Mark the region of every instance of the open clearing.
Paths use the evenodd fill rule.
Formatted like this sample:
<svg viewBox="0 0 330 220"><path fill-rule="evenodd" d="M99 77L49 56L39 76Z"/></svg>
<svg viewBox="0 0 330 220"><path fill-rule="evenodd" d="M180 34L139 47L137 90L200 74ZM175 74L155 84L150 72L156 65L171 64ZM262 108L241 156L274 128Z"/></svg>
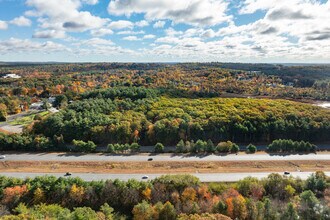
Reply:
<svg viewBox="0 0 330 220"><path fill-rule="evenodd" d="M250 172L279 172L288 171L292 172L301 171L303 172L320 170L325 171L330 171L330 161L326 160L314 161L299 160L297 161L192 161L178 162L161 161L139 162L110 162L102 161L98 162L94 161L85 162L81 161L72 162L66 161L2 161L0 164L0 172L15 172L56 173L63 172L96 173L177 173L227 173Z"/></svg>

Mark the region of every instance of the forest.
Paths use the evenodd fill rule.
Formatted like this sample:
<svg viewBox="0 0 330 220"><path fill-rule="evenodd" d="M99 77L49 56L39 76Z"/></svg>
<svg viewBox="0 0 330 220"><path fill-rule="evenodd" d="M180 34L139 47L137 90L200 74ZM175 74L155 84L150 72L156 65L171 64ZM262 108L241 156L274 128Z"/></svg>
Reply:
<svg viewBox="0 0 330 220"><path fill-rule="evenodd" d="M266 64L208 63L180 63L176 64L156 63L94 63L60 64L2 63L0 67L0 119L2 114L13 114L27 110L33 102L53 96L64 95L70 100L75 100L82 93L99 89L113 88L119 86L152 88L166 93L172 96L189 98L200 97L261 97L306 100L329 100L330 96L330 65L289 66ZM18 78L7 77L9 74L16 74Z"/></svg>
<svg viewBox="0 0 330 220"><path fill-rule="evenodd" d="M274 140L283 139L315 143L328 142L330 130L330 110L310 104L311 100L329 100L329 69L328 65L312 66L287 66L254 64L192 63L165 64L159 63L142 64L128 63L92 63L70 64L2 64L0 69L0 120L5 121L9 116L30 111L32 104L40 103L40 108L47 110L51 107L55 108L55 113L46 112L38 114L28 119L21 134L0 133L0 148L4 150L65 150L67 146L76 146L76 149L85 149L118 144L117 147L134 144L141 146L153 146L160 143L166 146L174 146L180 141L210 141L215 144L230 141L237 144L262 143L270 144ZM8 78L6 74L15 74L20 77ZM310 73L317 74L312 84Z"/></svg>
<svg viewBox="0 0 330 220"><path fill-rule="evenodd" d="M291 176L282 176L278 174L271 174L267 177L260 180L256 178L248 177L235 183L201 183L198 178L190 175L165 175L150 181L142 182L131 180L126 182L115 180L85 182L78 178L58 178L51 176L43 176L25 180L0 176L0 214L4 215L1 219L7 220L26 219L101 219L165 219L169 220L180 219L237 219L252 220L256 219L317 220L325 220L330 218L330 193L329 189L330 179L322 172L317 172L309 176L307 180L296 179Z"/></svg>

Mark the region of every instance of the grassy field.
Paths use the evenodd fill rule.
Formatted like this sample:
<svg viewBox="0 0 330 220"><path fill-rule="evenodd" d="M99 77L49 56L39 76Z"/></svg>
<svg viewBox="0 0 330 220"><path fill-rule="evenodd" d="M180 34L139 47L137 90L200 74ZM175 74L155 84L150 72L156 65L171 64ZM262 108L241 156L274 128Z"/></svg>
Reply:
<svg viewBox="0 0 330 220"><path fill-rule="evenodd" d="M39 116L43 117L49 114L49 111L42 111L44 112L32 113L29 115L25 115L27 116L20 117L8 122L11 125L20 125L25 126L31 124L33 122L36 115L41 115Z"/></svg>

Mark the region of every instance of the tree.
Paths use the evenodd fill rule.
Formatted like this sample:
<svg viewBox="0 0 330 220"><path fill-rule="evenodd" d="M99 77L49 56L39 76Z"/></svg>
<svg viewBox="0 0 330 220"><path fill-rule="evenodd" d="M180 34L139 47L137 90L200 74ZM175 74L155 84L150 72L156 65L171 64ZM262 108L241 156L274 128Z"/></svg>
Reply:
<svg viewBox="0 0 330 220"><path fill-rule="evenodd" d="M132 211L133 217L134 220L152 220L153 218L153 207L148 202L144 201L140 203L136 205L135 205Z"/></svg>
<svg viewBox="0 0 330 220"><path fill-rule="evenodd" d="M44 191L40 188L39 187L34 191L33 202L34 204L38 204L44 202L46 198L45 195Z"/></svg>
<svg viewBox="0 0 330 220"><path fill-rule="evenodd" d="M216 149L215 148L214 144L209 138L206 145L206 151L209 153L214 153Z"/></svg>
<svg viewBox="0 0 330 220"><path fill-rule="evenodd" d="M173 205L168 201L164 204L164 205L162 210L160 211L159 216L159 220L175 220L177 215L176 211Z"/></svg>
<svg viewBox="0 0 330 220"><path fill-rule="evenodd" d="M319 213L317 208L319 205L320 204L314 193L310 190L309 190L302 192L300 195L301 203L300 201L299 213L302 218L307 220L308 219L314 220L319 219L320 219L320 214L322 213Z"/></svg>
<svg viewBox="0 0 330 220"><path fill-rule="evenodd" d="M207 144L207 143L201 140L197 140L192 149L193 154L194 153L197 153L204 152L206 148Z"/></svg>
<svg viewBox="0 0 330 220"><path fill-rule="evenodd" d="M51 104L46 100L44 100L42 106L43 109L48 110L51 108Z"/></svg>
<svg viewBox="0 0 330 220"><path fill-rule="evenodd" d="M7 113L7 106L5 104L1 103L0 104L0 123L2 121L6 121Z"/></svg>
<svg viewBox="0 0 330 220"><path fill-rule="evenodd" d="M155 146L154 151L157 153L163 153L164 151L164 145L161 143L157 143Z"/></svg>
<svg viewBox="0 0 330 220"><path fill-rule="evenodd" d="M255 145L251 144L249 144L246 149L247 151L247 153L255 153L257 151L257 147Z"/></svg>
<svg viewBox="0 0 330 220"><path fill-rule="evenodd" d="M266 198L264 202L264 219L267 220L276 220L277 218L277 214L272 205L270 199Z"/></svg>
<svg viewBox="0 0 330 220"><path fill-rule="evenodd" d="M288 203L287 207L283 214L282 214L281 218L287 220L298 220L299 218L298 214L293 204L291 202L289 203Z"/></svg>
<svg viewBox="0 0 330 220"><path fill-rule="evenodd" d="M113 220L114 216L113 214L114 210L112 207L111 207L106 203L104 204L100 207L100 212L101 210L104 214L106 218L106 220Z"/></svg>
<svg viewBox="0 0 330 220"><path fill-rule="evenodd" d="M327 178L323 171L317 171L314 175L314 173L309 176L306 181L305 188L312 191L317 195L322 195L327 186Z"/></svg>
<svg viewBox="0 0 330 220"><path fill-rule="evenodd" d="M97 213L89 207L77 207L79 208L74 208L74 210L71 215L71 219L74 220L83 220L87 219L92 220L97 220L99 219Z"/></svg>
<svg viewBox="0 0 330 220"><path fill-rule="evenodd" d="M185 151L185 144L183 140L181 139L176 146L176 152L180 153L184 153Z"/></svg>

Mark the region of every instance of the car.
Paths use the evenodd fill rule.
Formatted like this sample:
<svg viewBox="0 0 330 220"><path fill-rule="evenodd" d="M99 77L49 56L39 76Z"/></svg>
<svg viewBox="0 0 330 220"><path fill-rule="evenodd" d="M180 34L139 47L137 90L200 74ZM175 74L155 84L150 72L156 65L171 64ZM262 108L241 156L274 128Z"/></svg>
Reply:
<svg viewBox="0 0 330 220"><path fill-rule="evenodd" d="M289 175L291 173L287 171L286 172L285 170L284 175Z"/></svg>
<svg viewBox="0 0 330 220"><path fill-rule="evenodd" d="M146 175L145 175L141 178L143 179L147 179L150 178Z"/></svg>
<svg viewBox="0 0 330 220"><path fill-rule="evenodd" d="M64 176L71 176L72 174L70 172L66 172Z"/></svg>
<svg viewBox="0 0 330 220"><path fill-rule="evenodd" d="M148 161L153 161L153 158L148 158Z"/></svg>
<svg viewBox="0 0 330 220"><path fill-rule="evenodd" d="M0 159L5 159L7 157L4 155L0 155Z"/></svg>

